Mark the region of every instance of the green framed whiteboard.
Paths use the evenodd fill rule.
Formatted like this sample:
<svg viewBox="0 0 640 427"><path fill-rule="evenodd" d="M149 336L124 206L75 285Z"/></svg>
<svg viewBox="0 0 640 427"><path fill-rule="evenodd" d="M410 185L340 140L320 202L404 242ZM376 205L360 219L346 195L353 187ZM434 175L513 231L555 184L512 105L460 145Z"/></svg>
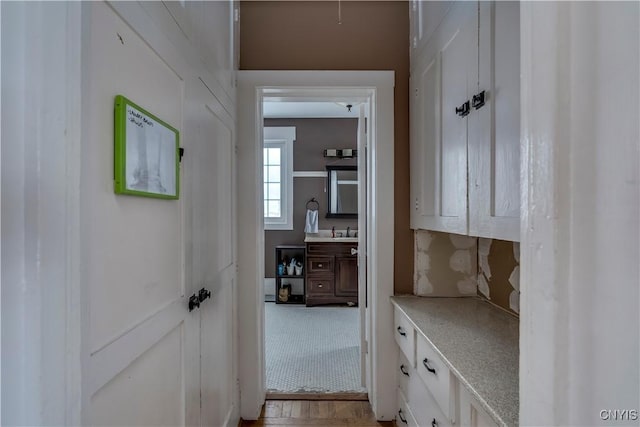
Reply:
<svg viewBox="0 0 640 427"><path fill-rule="evenodd" d="M116 194L121 194L166 199L178 199L180 187L179 172L180 157L179 150L179 131L138 105L121 95L115 97L114 115L115 128L114 147L114 186Z"/></svg>

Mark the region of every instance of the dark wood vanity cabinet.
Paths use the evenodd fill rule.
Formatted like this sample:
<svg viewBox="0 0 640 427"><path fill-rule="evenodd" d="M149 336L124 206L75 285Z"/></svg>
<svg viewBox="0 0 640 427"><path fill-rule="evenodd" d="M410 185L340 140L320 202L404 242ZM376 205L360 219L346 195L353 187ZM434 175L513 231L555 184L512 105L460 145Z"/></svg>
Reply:
<svg viewBox="0 0 640 427"><path fill-rule="evenodd" d="M307 270L306 281L306 306L340 303L358 303L358 277L357 256L351 254L352 249L357 249L357 243L325 242L308 242L306 246L306 266Z"/></svg>
<svg viewBox="0 0 640 427"><path fill-rule="evenodd" d="M336 256L335 261L336 272L335 275L335 292L336 296L342 296L347 297L354 296L357 300L358 292L358 277L357 260L356 256Z"/></svg>

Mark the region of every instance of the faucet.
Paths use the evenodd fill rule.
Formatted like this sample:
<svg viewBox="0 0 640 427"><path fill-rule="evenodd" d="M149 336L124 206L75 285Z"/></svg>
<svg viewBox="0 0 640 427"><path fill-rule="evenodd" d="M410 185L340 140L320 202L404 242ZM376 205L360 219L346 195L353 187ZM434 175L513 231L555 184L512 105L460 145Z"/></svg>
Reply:
<svg viewBox="0 0 640 427"><path fill-rule="evenodd" d="M346 237L350 237L349 234L350 228L348 225L346 232Z"/></svg>
<svg viewBox="0 0 640 427"><path fill-rule="evenodd" d="M332 226L332 238L335 238L335 226Z"/></svg>

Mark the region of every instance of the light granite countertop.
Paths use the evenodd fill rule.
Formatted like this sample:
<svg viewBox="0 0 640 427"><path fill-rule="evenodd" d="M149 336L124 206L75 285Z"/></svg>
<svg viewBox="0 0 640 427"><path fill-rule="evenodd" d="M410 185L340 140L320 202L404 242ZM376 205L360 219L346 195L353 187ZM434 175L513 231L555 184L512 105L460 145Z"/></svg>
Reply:
<svg viewBox="0 0 640 427"><path fill-rule="evenodd" d="M435 298L411 296L395 296L390 298L394 305L407 316L417 329L435 348L462 385L474 396L485 410L500 425L517 426L519 421L519 323L517 319L479 298L472 297L460 298Z"/></svg>

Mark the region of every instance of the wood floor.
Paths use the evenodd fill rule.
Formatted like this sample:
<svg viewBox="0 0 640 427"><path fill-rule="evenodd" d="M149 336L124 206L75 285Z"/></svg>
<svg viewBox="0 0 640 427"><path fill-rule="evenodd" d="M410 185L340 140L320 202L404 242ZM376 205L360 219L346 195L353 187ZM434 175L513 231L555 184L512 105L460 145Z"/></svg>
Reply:
<svg viewBox="0 0 640 427"><path fill-rule="evenodd" d="M375 418L369 403L365 401L330 401L284 400L267 400L263 409L260 419L256 421L241 421L241 427L266 426L369 426L391 427L396 425L392 422L378 422Z"/></svg>

